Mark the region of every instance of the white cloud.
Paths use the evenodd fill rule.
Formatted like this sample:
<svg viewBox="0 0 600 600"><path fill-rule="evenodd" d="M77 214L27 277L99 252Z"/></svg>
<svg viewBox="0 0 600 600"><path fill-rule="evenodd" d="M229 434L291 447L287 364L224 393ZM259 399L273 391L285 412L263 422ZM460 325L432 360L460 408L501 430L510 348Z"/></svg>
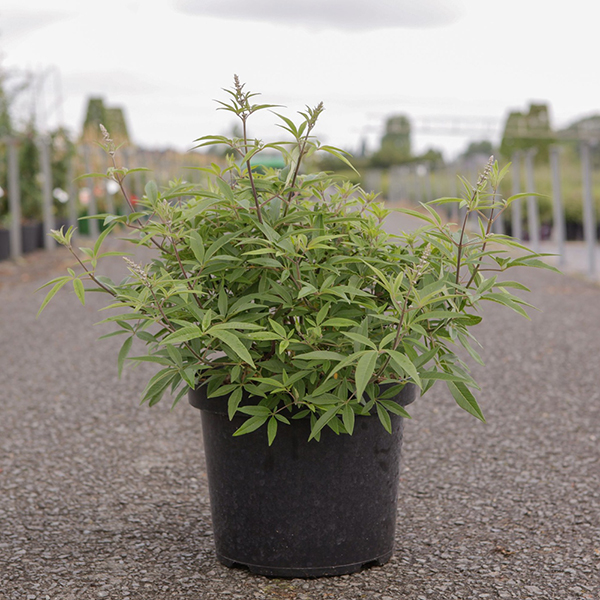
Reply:
<svg viewBox="0 0 600 600"><path fill-rule="evenodd" d="M23 36L59 21L65 17L65 13L54 11L46 11L44 10L33 12L26 10L5 10L0 11L0 41L8 41L19 38Z"/></svg>
<svg viewBox="0 0 600 600"><path fill-rule="evenodd" d="M390 28L426 28L447 25L456 21L463 14L460 1L436 0L306 0L298 2L283 0L196 0L176 0L175 5L180 11L190 14L216 17L239 20L250 20L322 28L354 31Z"/></svg>
<svg viewBox="0 0 600 600"><path fill-rule="evenodd" d="M124 70L95 70L93 72L81 71L70 73L63 79L64 93L108 95L144 95L160 91L160 85L148 77L139 76L135 73Z"/></svg>

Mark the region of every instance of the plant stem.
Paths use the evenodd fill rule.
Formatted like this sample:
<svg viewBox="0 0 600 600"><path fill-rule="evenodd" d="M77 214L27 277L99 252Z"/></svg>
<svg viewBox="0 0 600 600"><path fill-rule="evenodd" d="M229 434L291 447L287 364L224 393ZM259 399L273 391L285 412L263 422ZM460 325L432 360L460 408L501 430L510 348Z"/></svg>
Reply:
<svg viewBox="0 0 600 600"><path fill-rule="evenodd" d="M459 284L460 278L461 258L462 260L463 243L466 227L467 222L470 212L468 209L465 215L464 220L462 225L461 234L458 246L457 262L456 273L456 284Z"/></svg>
<svg viewBox="0 0 600 600"><path fill-rule="evenodd" d="M253 177L251 164L249 159L245 160L247 168L248 175L251 186L256 208L258 220L261 225L263 222L261 208ZM247 155L248 150L246 122L247 116L241 116L243 127L244 151Z"/></svg>
<svg viewBox="0 0 600 600"><path fill-rule="evenodd" d="M114 297L117 297L117 295L114 291L107 287L98 280L95 276L93 271L90 271L75 252L70 244L67 247L71 253L75 258L90 278L95 284Z"/></svg>
<svg viewBox="0 0 600 600"><path fill-rule="evenodd" d="M493 216L494 210L492 207L488 223L485 236L485 240L482 245L481 251L482 255L485 251L487 244L487 236L490 234L493 221ZM480 269L482 263L483 257L480 257L479 261L475 267L471 276L466 286L468 289L474 280L477 274Z"/></svg>

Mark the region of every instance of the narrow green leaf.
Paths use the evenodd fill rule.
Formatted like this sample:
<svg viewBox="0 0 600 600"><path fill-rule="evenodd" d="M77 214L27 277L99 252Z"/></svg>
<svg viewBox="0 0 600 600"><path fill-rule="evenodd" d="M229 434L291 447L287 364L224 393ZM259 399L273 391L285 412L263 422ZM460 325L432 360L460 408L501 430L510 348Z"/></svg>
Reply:
<svg viewBox="0 0 600 600"><path fill-rule="evenodd" d="M464 383L458 382L452 382L448 381L446 384L448 388L458 405L466 411L485 423L485 419L481 410L476 400L473 395Z"/></svg>
<svg viewBox="0 0 600 600"><path fill-rule="evenodd" d="M241 425L233 434L233 436L238 436L250 433L261 427L267 420L269 416L252 416Z"/></svg>
<svg viewBox="0 0 600 600"><path fill-rule="evenodd" d="M346 357L336 352L328 351L313 351L303 354L297 355L293 358L301 360L334 360L338 361L342 360Z"/></svg>
<svg viewBox="0 0 600 600"><path fill-rule="evenodd" d="M85 305L85 291L84 286L82 282L79 278L75 278L73 281L74 290L82 305Z"/></svg>
<svg viewBox="0 0 600 600"><path fill-rule="evenodd" d="M239 412L253 416L271 416L271 410L265 406L261 405L250 405L248 406L244 406L239 408Z"/></svg>
<svg viewBox="0 0 600 600"><path fill-rule="evenodd" d="M359 360L356 367L355 375L357 392L356 390L356 396L358 400L362 400L363 393L374 371L378 355L379 354L375 351L365 353Z"/></svg>
<svg viewBox="0 0 600 600"><path fill-rule="evenodd" d="M377 349L375 344L367 337L363 335L359 334L355 332L340 332L345 336L355 341L364 346L366 346L374 350Z"/></svg>
<svg viewBox="0 0 600 600"><path fill-rule="evenodd" d="M180 344L187 341L198 338L202 336L202 332L200 328L196 325L189 325L178 330L166 336L162 341L162 343L167 344Z"/></svg>
<svg viewBox="0 0 600 600"><path fill-rule="evenodd" d="M158 188L155 181L151 180L146 184L145 188L145 192L147 197L151 204L155 204L158 200Z"/></svg>
<svg viewBox="0 0 600 600"><path fill-rule="evenodd" d="M312 439L317 437L330 420L333 419L338 411L338 407L334 406L321 415L317 421L316 421L311 429L311 432L308 441Z"/></svg>
<svg viewBox="0 0 600 600"><path fill-rule="evenodd" d="M278 424L278 420L274 417L269 418L268 427L268 445L271 446L276 436Z"/></svg>
<svg viewBox="0 0 600 600"><path fill-rule="evenodd" d="M204 264L204 258L205 252L203 239L197 231L192 230L190 234L190 246L194 255L196 259L200 264Z"/></svg>
<svg viewBox="0 0 600 600"><path fill-rule="evenodd" d="M422 383L416 368L409 358L397 351L393 350L386 350L384 351L390 355L392 361L394 361L407 375L411 377L415 384L420 388L422 388Z"/></svg>
<svg viewBox="0 0 600 600"><path fill-rule="evenodd" d="M351 406L347 404L342 411L342 417L344 426L349 434L352 435L355 423L355 413Z"/></svg>
<svg viewBox="0 0 600 600"><path fill-rule="evenodd" d="M66 276L59 279L52 289L49 291L40 307L36 316L36 318L38 317L50 301L56 294L70 279L70 278Z"/></svg>
<svg viewBox="0 0 600 600"><path fill-rule="evenodd" d="M269 322L274 332L278 334L281 337L287 337L285 328L282 325L270 318L269 317Z"/></svg>
<svg viewBox="0 0 600 600"><path fill-rule="evenodd" d="M377 403L376 406L378 416L380 421L388 433L392 433L391 419L386 409L379 403Z"/></svg>
<svg viewBox="0 0 600 600"><path fill-rule="evenodd" d="M97 239L94 246L93 253L94 256L97 256L104 240L107 236L112 230L114 228L111 226L107 226L101 233Z"/></svg>
<svg viewBox="0 0 600 600"><path fill-rule="evenodd" d="M214 327L211 331L211 335L219 339L224 343L241 359L248 364L255 368L255 365L249 352L238 337L233 332L222 330L215 330Z"/></svg>
<svg viewBox="0 0 600 600"><path fill-rule="evenodd" d="M120 378L121 376L125 360L127 357L131 348L133 340L133 336L129 336L124 342L119 352L118 357L118 377Z"/></svg>
<svg viewBox="0 0 600 600"><path fill-rule="evenodd" d="M398 403L391 400L379 400L378 402L385 407L388 411L400 416L404 418L411 418L410 414L400 405Z"/></svg>
<svg viewBox="0 0 600 600"><path fill-rule="evenodd" d="M228 301L226 292L222 284L219 292L218 299L218 309L221 316L224 317L227 315Z"/></svg>
<svg viewBox="0 0 600 600"><path fill-rule="evenodd" d="M356 323L356 322L349 319L343 318L331 318L323 322L321 326L327 326L336 328L339 327L358 327L360 323Z"/></svg>

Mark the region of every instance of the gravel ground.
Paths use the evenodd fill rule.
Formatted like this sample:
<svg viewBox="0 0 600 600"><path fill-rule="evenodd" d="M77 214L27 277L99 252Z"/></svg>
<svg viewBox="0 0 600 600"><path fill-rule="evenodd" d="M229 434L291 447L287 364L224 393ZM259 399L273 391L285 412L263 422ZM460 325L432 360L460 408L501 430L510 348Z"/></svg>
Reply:
<svg viewBox="0 0 600 600"><path fill-rule="evenodd" d="M520 273L534 291L527 299L540 308L530 323L495 305L486 310L479 334L487 367L475 369L482 386L480 398L488 423L484 425L457 408L441 386L412 406L413 419L406 423L395 557L388 564L345 577L311 580L275 580L225 568L214 557L199 414L184 401L172 411L166 401L150 409L137 405L149 368L129 369L119 381L115 362L119 338L96 341L102 329L93 327L102 298L93 295L83 309L72 292L64 289L38 320L34 318L44 293L33 294L36 287L71 261L62 250L30 256L20 266L0 265L0 600L158 599L397 600L506 598L567 600L600 598L600 368L600 288L579 279L540 271Z"/></svg>

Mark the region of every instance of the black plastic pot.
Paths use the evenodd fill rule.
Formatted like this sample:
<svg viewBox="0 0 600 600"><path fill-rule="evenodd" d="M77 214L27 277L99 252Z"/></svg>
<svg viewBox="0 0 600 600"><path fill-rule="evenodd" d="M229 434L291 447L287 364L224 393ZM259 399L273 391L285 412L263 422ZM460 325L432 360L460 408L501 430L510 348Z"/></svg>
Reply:
<svg viewBox="0 0 600 600"><path fill-rule="evenodd" d="M269 448L264 430L237 437L231 435L246 419L236 416L231 422L226 414L227 398L207 398L204 387L189 393L190 404L201 410L214 536L218 560L228 566L242 566L257 574L279 577L315 577L348 574L367 566L384 564L393 555L403 419L391 414L393 434L386 432L376 416L357 417L353 435L337 435L327 427L322 431L321 440L308 442L310 427L308 419L292 420L290 427L281 424L273 445ZM408 384L394 400L404 406L416 398L416 387Z"/></svg>
<svg viewBox="0 0 600 600"><path fill-rule="evenodd" d="M40 240L40 222L23 223L21 228L22 244L22 250L23 254L32 252L40 248L39 244Z"/></svg>
<svg viewBox="0 0 600 600"><path fill-rule="evenodd" d="M8 259L10 256L10 231L4 228L0 228L0 261Z"/></svg>

